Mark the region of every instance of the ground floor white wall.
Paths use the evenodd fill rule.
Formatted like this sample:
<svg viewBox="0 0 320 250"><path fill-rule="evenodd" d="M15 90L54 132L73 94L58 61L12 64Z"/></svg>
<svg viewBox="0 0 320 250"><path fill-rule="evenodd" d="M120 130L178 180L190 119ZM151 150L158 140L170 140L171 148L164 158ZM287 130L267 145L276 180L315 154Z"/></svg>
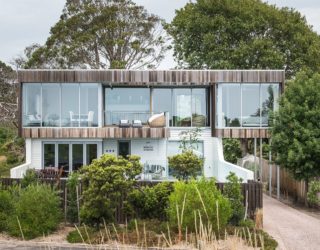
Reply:
<svg viewBox="0 0 320 250"><path fill-rule="evenodd" d="M199 140L202 144L202 153L204 157L204 165L203 172L205 177L214 177L219 181L225 181L230 171L234 172L244 180L253 179L253 172L248 170L224 161L222 143L221 139L217 138L211 137L211 129L207 128L202 130L199 136ZM173 146L178 147L180 139L180 132L186 129L172 128L170 138L166 139L134 139L130 140L130 154L141 156L141 164L160 165L166 169L162 172L162 177L168 177L168 168L167 157L169 156ZM82 142L84 143L94 141L98 143L98 157L103 153L118 155L118 143L120 140L116 139L84 140L63 140L65 139L54 140L26 139L26 164L11 170L11 177L21 178L26 169L29 168L41 169L43 166L43 143L52 141L57 143L62 142Z"/></svg>

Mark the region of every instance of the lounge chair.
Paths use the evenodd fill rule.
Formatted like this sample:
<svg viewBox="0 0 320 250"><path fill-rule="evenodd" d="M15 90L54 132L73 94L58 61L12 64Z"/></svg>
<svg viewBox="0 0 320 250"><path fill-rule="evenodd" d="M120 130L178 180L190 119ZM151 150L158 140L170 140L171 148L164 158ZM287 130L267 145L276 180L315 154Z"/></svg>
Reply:
<svg viewBox="0 0 320 250"><path fill-rule="evenodd" d="M129 120L120 120L119 123L119 127L123 128L127 128L131 127L131 122L130 124Z"/></svg>
<svg viewBox="0 0 320 250"><path fill-rule="evenodd" d="M166 123L166 121L165 114L163 113L159 113L161 114L156 114L150 117L148 121L149 126L152 127L165 127Z"/></svg>

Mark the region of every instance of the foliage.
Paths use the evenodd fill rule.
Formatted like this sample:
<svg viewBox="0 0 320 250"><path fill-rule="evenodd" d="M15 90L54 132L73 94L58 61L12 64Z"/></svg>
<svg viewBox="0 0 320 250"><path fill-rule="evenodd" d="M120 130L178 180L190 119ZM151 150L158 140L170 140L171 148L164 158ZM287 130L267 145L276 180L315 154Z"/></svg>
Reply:
<svg viewBox="0 0 320 250"><path fill-rule="evenodd" d="M16 74L14 70L12 68L1 61L0 62L0 123L4 123L9 125L13 125L17 128L18 127L17 118L18 118L17 113L18 106L17 103L17 84L15 84Z"/></svg>
<svg viewBox="0 0 320 250"><path fill-rule="evenodd" d="M307 181L312 178L320 176L320 170L319 166L320 158L320 129L319 125L320 115L320 74L316 74L309 76L305 73L299 73L295 79L288 83L286 90L280 99L278 112L274 115L274 122L271 133L272 137L272 151L276 152L276 163L286 168L293 174L294 178Z"/></svg>
<svg viewBox="0 0 320 250"><path fill-rule="evenodd" d="M18 63L24 67L31 68L93 68L97 69L102 68L130 68L153 67L161 61L166 50L165 44L167 40L161 25L161 19L157 16L148 13L144 7L136 5L132 0L80 0L78 1L68 0L59 21L51 28L50 34L44 46L40 46L36 44L32 45L26 49L27 62L25 63L18 57Z"/></svg>
<svg viewBox="0 0 320 250"><path fill-rule="evenodd" d="M57 192L47 185L32 184L21 190L19 196L14 204L14 212L10 216L8 220L8 233L13 236L22 237L19 225L20 222L22 232L25 239L31 239L39 236L46 235L53 231L57 228L61 218L60 205L60 200Z"/></svg>
<svg viewBox="0 0 320 250"><path fill-rule="evenodd" d="M309 185L309 189L307 195L307 200L310 205L319 205L320 203L320 197L319 199L318 195L320 192L320 181L311 181Z"/></svg>
<svg viewBox="0 0 320 250"><path fill-rule="evenodd" d="M225 184L223 192L224 196L228 198L230 202L232 210L233 211L232 216L230 219L230 223L233 225L239 225L240 221L244 219L245 209L243 205L243 200L244 198L242 194L242 186L241 188L242 179L237 177L235 173L231 172L230 173L227 177L228 182Z"/></svg>
<svg viewBox="0 0 320 250"><path fill-rule="evenodd" d="M126 159L122 157L117 157L112 155L104 154L98 159L93 161L91 165L85 166L82 170L81 178L86 185L84 188L83 197L83 204L80 213L81 220L87 224L99 226L104 220L108 223L114 221L114 212L120 201L124 196L124 194L128 194L132 189L135 183L135 177L142 172L142 168L140 161L140 157L136 156L130 156ZM131 209L125 200L122 209L129 213Z"/></svg>
<svg viewBox="0 0 320 250"><path fill-rule="evenodd" d="M10 214L14 211L14 206L12 196L10 192L11 191L0 189L0 232L2 231L6 231L8 227L7 222L8 222L7 219Z"/></svg>
<svg viewBox="0 0 320 250"><path fill-rule="evenodd" d="M75 172L72 172L69 176L67 180L67 202L68 200L67 207L67 220L72 223L80 222L78 220L79 216L78 212L77 195L77 185L79 188L79 173Z"/></svg>
<svg viewBox="0 0 320 250"><path fill-rule="evenodd" d="M188 232L195 232L195 223L197 227L200 222L199 214L203 225L210 225L215 232L217 232L224 229L228 222L232 214L231 204L228 199L224 197L215 185L215 181L202 178L200 181L193 180L186 182L179 181L174 183L174 190L170 195L169 200L168 215L170 223L178 223L177 209L178 212L183 230L187 228Z"/></svg>
<svg viewBox="0 0 320 250"><path fill-rule="evenodd" d="M232 163L236 164L239 157L240 159L242 155L242 153L239 139L228 138L224 138L223 141L223 152L225 160Z"/></svg>
<svg viewBox="0 0 320 250"><path fill-rule="evenodd" d="M177 11L174 19L167 27L168 33L173 37L174 55L178 61L180 66L184 68L203 69L264 69L268 68L285 69L287 78L293 77L300 69L307 68L317 72L320 68L320 37L312 28L301 14L292 8L279 8L262 1L252 0L199 0L185 4L184 8Z"/></svg>
<svg viewBox="0 0 320 250"><path fill-rule="evenodd" d="M10 167L11 168L23 162L24 158L24 140L17 135L17 131L15 128L7 127L0 127L0 176L5 177L9 176Z"/></svg>
<svg viewBox="0 0 320 250"><path fill-rule="evenodd" d="M38 182L38 177L36 171L33 169L28 169L24 175L21 181L21 187L24 188L32 184L37 184Z"/></svg>
<svg viewBox="0 0 320 250"><path fill-rule="evenodd" d="M74 230L68 233L67 237L66 238L69 243L81 243L90 241L95 237L96 237L97 232L94 228L90 227L86 227L82 226L83 227L79 227L78 230Z"/></svg>
<svg viewBox="0 0 320 250"><path fill-rule="evenodd" d="M248 228L250 229L254 229L255 227L255 222L253 220L249 219L244 219L246 220L242 220L239 222L239 226L242 227Z"/></svg>
<svg viewBox="0 0 320 250"><path fill-rule="evenodd" d="M142 219L155 219L164 220L166 217L166 209L168 205L169 197L172 190L172 184L167 182L163 182L153 186L145 186L140 189L136 189L131 192L128 198L129 202L133 207L137 215Z"/></svg>
<svg viewBox="0 0 320 250"><path fill-rule="evenodd" d="M199 173L202 169L204 161L201 157L197 156L193 151L189 150L176 155L169 157L168 158L168 163L170 167L173 171L173 176L180 180L182 180L180 179L186 180L190 178L195 178Z"/></svg>

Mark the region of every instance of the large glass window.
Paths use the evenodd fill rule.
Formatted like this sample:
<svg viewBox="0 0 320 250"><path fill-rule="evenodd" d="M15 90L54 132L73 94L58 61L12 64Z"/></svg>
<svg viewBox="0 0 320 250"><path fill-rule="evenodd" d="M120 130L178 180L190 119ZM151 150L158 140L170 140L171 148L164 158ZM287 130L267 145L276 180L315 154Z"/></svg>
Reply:
<svg viewBox="0 0 320 250"><path fill-rule="evenodd" d="M207 108L207 94L206 89L192 89L192 127L203 127L207 125L207 113L208 115Z"/></svg>
<svg viewBox="0 0 320 250"><path fill-rule="evenodd" d="M240 127L241 111L241 88L240 84L219 84L217 88L217 110L216 115L218 127Z"/></svg>
<svg viewBox="0 0 320 250"><path fill-rule="evenodd" d="M217 84L216 109L216 119L218 128L231 127L268 127L270 112L277 110L277 102L279 95L279 84L275 83L270 84L264 83L259 84L255 83L235 84L226 83L224 84Z"/></svg>
<svg viewBox="0 0 320 250"><path fill-rule="evenodd" d="M23 84L23 126L46 127L80 127L78 126L87 127L98 126L99 120L99 84L92 83L88 84L80 84L64 83L60 84L42 83L44 84L39 83L35 84Z"/></svg>
<svg viewBox="0 0 320 250"><path fill-rule="evenodd" d="M173 100L173 126L178 127L190 127L191 125L191 89L173 89L173 96L172 94Z"/></svg>
<svg viewBox="0 0 320 250"><path fill-rule="evenodd" d="M79 127L79 84L62 84L62 108L61 113L62 111L61 117L62 115L61 126L64 127Z"/></svg>
<svg viewBox="0 0 320 250"><path fill-rule="evenodd" d="M55 127L60 126L60 107L61 109L60 102L60 85L58 84L43 84L42 87L42 108L43 122L43 126L48 127Z"/></svg>
<svg viewBox="0 0 320 250"><path fill-rule="evenodd" d="M93 160L97 158L97 144L86 144L86 165L87 165L91 164Z"/></svg>
<svg viewBox="0 0 320 250"><path fill-rule="evenodd" d="M157 113L168 112L170 117L169 125L172 126L172 89L164 88L154 88L152 92L152 109L153 113Z"/></svg>
<svg viewBox="0 0 320 250"><path fill-rule="evenodd" d="M69 144L58 144L58 168L64 168L62 169L66 172L69 172Z"/></svg>
<svg viewBox="0 0 320 250"><path fill-rule="evenodd" d="M150 88L106 88L105 93L105 108L106 112L105 117L107 125L115 124L119 124L119 121L123 119L130 120L140 120L144 123L146 123L150 114Z"/></svg>
<svg viewBox="0 0 320 250"><path fill-rule="evenodd" d="M74 171L78 170L84 165L83 162L83 144L72 144L72 170Z"/></svg>
<svg viewBox="0 0 320 250"><path fill-rule="evenodd" d="M79 113L80 121L80 125L83 127L87 127L98 126L98 85L96 84L80 84L80 115Z"/></svg>
<svg viewBox="0 0 320 250"><path fill-rule="evenodd" d="M28 85L23 85L23 126L32 127L34 126L37 127L41 126L41 85L39 84L26 84Z"/></svg>
<svg viewBox="0 0 320 250"><path fill-rule="evenodd" d="M242 126L245 127L255 127L260 126L260 84L242 84Z"/></svg>
<svg viewBox="0 0 320 250"><path fill-rule="evenodd" d="M55 144L44 144L44 155L43 160L44 168L51 167L55 167L55 153L56 155L55 148Z"/></svg>

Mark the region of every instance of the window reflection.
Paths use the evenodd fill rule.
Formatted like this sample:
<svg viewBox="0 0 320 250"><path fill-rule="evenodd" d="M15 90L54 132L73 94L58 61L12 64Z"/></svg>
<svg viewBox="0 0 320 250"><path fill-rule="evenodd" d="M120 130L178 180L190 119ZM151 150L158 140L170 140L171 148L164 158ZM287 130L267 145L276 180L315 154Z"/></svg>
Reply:
<svg viewBox="0 0 320 250"><path fill-rule="evenodd" d="M44 144L44 159L43 157L44 168L51 167L55 167L55 144Z"/></svg>
<svg viewBox="0 0 320 250"><path fill-rule="evenodd" d="M62 117L61 126L64 127L79 127L79 84L62 84Z"/></svg>
<svg viewBox="0 0 320 250"><path fill-rule="evenodd" d="M260 84L242 84L242 126L245 127L255 127L260 126Z"/></svg>
<svg viewBox="0 0 320 250"><path fill-rule="evenodd" d="M152 101L153 101L152 105L152 109L153 113L156 113L169 112L170 119L169 124L171 127L172 125L172 89L162 88L154 88L152 94Z"/></svg>
<svg viewBox="0 0 320 250"><path fill-rule="evenodd" d="M191 89L173 89L173 126L180 127L190 127L191 125Z"/></svg>
<svg viewBox="0 0 320 250"><path fill-rule="evenodd" d="M23 126L33 127L37 127L41 126L41 84L26 84L28 85L23 85Z"/></svg>
<svg viewBox="0 0 320 250"><path fill-rule="evenodd" d="M207 125L207 94L206 89L192 89L192 127L203 127Z"/></svg>
<svg viewBox="0 0 320 250"><path fill-rule="evenodd" d="M44 127L55 127L60 126L60 85L58 84L43 84L42 87L42 108L43 122L42 122Z"/></svg>

